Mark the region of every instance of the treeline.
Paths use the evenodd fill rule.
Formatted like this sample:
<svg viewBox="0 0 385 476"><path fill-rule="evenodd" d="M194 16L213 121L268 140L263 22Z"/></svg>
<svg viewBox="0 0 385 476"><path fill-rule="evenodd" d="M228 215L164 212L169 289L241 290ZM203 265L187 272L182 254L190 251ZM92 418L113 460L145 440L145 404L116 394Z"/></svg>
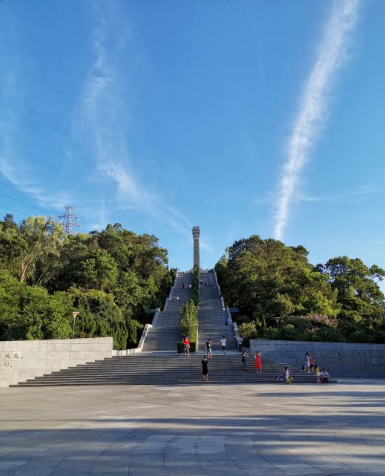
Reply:
<svg viewBox="0 0 385 476"><path fill-rule="evenodd" d="M175 270L169 271L167 265L167 251L158 245L158 239L151 235L138 235L122 228L120 224L108 225L104 231L70 236L65 234L60 224L44 217L30 217L17 225L11 215L7 215L0 223L0 340L71 338L72 332L72 311L78 311L79 315L76 320L75 337L114 336L114 348L121 349L136 345L140 337L140 330L150 318L148 309L162 306L175 277Z"/></svg>
<svg viewBox="0 0 385 476"><path fill-rule="evenodd" d="M385 300L378 284L385 276L385 271L376 265L368 267L359 259L352 259L345 256L329 259L326 264L311 265L307 259L308 252L303 246L291 247L273 239L262 240L257 234L249 238L236 241L216 265L216 270L224 297L228 304L239 308L241 314L237 319L245 338L255 337L272 339L361 342L385 343Z"/></svg>

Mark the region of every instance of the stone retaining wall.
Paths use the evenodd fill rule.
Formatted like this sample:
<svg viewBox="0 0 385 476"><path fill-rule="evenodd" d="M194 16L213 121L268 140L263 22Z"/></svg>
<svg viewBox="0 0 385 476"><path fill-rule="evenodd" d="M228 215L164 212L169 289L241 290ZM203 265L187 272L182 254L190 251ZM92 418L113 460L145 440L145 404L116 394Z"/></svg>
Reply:
<svg viewBox="0 0 385 476"><path fill-rule="evenodd" d="M40 340L18 341L0 341L0 387L6 387L44 374L93 361L111 357L113 346L113 341L112 337L105 337L101 338L78 339L64 340Z"/></svg>
<svg viewBox="0 0 385 476"><path fill-rule="evenodd" d="M325 367L329 370L332 377L385 378L385 344L334 343L262 340L250 340L250 352L260 351L262 356L270 360L285 363L298 368L302 367L302 363L306 352L310 353L321 367Z"/></svg>

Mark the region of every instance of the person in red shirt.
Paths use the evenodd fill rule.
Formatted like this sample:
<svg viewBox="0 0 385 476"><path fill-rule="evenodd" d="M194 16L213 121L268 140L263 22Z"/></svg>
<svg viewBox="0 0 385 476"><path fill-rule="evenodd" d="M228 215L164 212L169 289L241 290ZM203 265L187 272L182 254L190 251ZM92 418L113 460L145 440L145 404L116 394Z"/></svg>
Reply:
<svg viewBox="0 0 385 476"><path fill-rule="evenodd" d="M254 355L255 359L255 365L256 373L257 373L261 374L262 366L261 358L261 354L258 352Z"/></svg>
<svg viewBox="0 0 385 476"><path fill-rule="evenodd" d="M188 336L185 336L184 341L183 339L184 349L184 355L190 356L189 355L190 344Z"/></svg>

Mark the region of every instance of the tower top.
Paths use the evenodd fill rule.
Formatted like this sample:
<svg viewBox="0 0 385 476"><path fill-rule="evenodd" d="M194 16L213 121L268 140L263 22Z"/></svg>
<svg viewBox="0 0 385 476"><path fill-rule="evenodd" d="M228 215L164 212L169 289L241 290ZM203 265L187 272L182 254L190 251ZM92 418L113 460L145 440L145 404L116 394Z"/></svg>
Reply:
<svg viewBox="0 0 385 476"><path fill-rule="evenodd" d="M200 227L198 226L194 226L192 229L193 238L196 239L194 238L199 238L200 234Z"/></svg>
<svg viewBox="0 0 385 476"><path fill-rule="evenodd" d="M192 229L192 233L194 241L193 256L193 262L194 266L196 266L200 267L200 258L199 245L200 227L195 225Z"/></svg>

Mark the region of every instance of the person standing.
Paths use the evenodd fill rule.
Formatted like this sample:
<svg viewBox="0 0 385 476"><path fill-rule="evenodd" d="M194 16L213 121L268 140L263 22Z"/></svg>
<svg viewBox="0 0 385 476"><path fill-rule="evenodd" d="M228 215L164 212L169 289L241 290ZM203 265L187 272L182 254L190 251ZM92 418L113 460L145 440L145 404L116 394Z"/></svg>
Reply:
<svg viewBox="0 0 385 476"><path fill-rule="evenodd" d="M317 380L318 385L320 382L321 384L320 379L320 369L319 365L316 365L315 371Z"/></svg>
<svg viewBox="0 0 385 476"><path fill-rule="evenodd" d="M222 339L220 340L221 344L222 352L223 355L226 355L226 348L227 340L225 336L222 336Z"/></svg>
<svg viewBox="0 0 385 476"><path fill-rule="evenodd" d="M211 339L207 339L209 340L206 343L206 348L207 358L212 358L212 343Z"/></svg>
<svg viewBox="0 0 385 476"><path fill-rule="evenodd" d="M201 363L202 367L202 370L203 380L208 381L209 368L209 364L207 359L208 358L204 357Z"/></svg>
<svg viewBox="0 0 385 476"><path fill-rule="evenodd" d="M184 355L189 356L190 342L188 336L185 336L184 341L183 339L184 349Z"/></svg>
<svg viewBox="0 0 385 476"><path fill-rule="evenodd" d="M313 373L315 368L315 360L310 354L309 357L309 363L310 373Z"/></svg>
<svg viewBox="0 0 385 476"><path fill-rule="evenodd" d="M247 351L244 351L242 354L243 371L248 371L248 361L249 355Z"/></svg>
<svg viewBox="0 0 385 476"><path fill-rule="evenodd" d="M304 362L304 369L308 374L310 371L310 354L307 352L306 351Z"/></svg>
<svg viewBox="0 0 385 476"><path fill-rule="evenodd" d="M261 356L260 352L257 351L254 357L255 357L255 365L256 373L259 374L257 373L261 374L262 367Z"/></svg>
<svg viewBox="0 0 385 476"><path fill-rule="evenodd" d="M240 336L238 336L237 340L238 346L238 350L242 352L243 338Z"/></svg>

